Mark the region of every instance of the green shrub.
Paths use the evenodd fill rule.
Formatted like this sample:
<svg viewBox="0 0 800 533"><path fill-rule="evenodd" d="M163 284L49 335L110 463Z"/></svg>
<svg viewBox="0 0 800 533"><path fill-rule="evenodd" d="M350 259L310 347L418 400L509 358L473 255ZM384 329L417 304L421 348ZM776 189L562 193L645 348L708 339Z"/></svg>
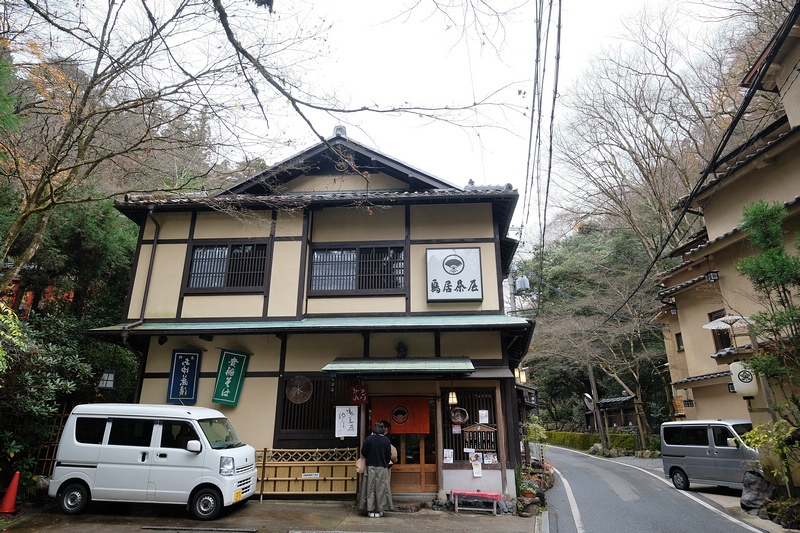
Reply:
<svg viewBox="0 0 800 533"><path fill-rule="evenodd" d="M583 433L561 432L549 431L547 434L547 441L549 444L566 447L579 450L588 450L594 443L600 443L600 435L596 433ZM613 448L619 448L632 451L635 449L635 439L634 435L622 434L611 434L609 437L609 445Z"/></svg>

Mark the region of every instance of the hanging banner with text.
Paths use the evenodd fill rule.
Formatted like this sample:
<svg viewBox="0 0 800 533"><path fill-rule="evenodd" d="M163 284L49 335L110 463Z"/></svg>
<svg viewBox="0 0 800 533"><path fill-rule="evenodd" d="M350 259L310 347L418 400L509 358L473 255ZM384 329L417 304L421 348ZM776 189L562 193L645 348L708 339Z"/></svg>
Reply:
<svg viewBox="0 0 800 533"><path fill-rule="evenodd" d="M221 352L217 376L212 401L217 403L235 406L238 402L239 397L243 383L250 354L223 349Z"/></svg>
<svg viewBox="0 0 800 533"><path fill-rule="evenodd" d="M335 437L354 437L358 436L358 406L336 406Z"/></svg>
<svg viewBox="0 0 800 533"><path fill-rule="evenodd" d="M201 354L201 350L173 350L169 378L168 391L166 403L171 404L194 404L197 400L197 387L200 368Z"/></svg>
<svg viewBox="0 0 800 533"><path fill-rule="evenodd" d="M483 293L480 248L457 248L437 249L427 248L426 252L427 270L427 302L465 301L483 301Z"/></svg>

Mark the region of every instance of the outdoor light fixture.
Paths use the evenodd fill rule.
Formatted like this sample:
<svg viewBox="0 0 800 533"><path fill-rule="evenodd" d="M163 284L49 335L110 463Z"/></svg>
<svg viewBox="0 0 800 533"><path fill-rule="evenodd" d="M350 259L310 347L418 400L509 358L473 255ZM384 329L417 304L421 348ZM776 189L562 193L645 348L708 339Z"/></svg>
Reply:
<svg viewBox="0 0 800 533"><path fill-rule="evenodd" d="M520 381L520 373L519 368L515 368L514 371L514 376L516 381Z"/></svg>
<svg viewBox="0 0 800 533"><path fill-rule="evenodd" d="M451 405L456 405L458 402L457 396L455 391L450 391L449 393L448 400L448 404Z"/></svg>
<svg viewBox="0 0 800 533"><path fill-rule="evenodd" d="M97 387L100 390L115 390L115 370L111 369L105 369L103 373Z"/></svg>
<svg viewBox="0 0 800 533"><path fill-rule="evenodd" d="M522 372L520 375L520 382L524 384L527 382L527 376L526 372Z"/></svg>
<svg viewBox="0 0 800 533"><path fill-rule="evenodd" d="M716 270L709 270L705 275L706 280L709 282L714 282L719 280L719 272Z"/></svg>

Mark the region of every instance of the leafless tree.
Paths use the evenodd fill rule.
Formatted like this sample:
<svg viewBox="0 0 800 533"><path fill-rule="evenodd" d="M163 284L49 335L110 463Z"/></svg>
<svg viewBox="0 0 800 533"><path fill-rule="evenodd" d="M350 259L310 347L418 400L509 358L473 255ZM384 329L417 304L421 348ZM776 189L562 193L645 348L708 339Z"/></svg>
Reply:
<svg viewBox="0 0 800 533"><path fill-rule="evenodd" d="M741 57L733 48L730 34L710 33L700 41L689 39L681 30L681 18L678 14L662 11L656 14L644 12L635 22L627 24L627 37L621 45L603 51L586 74L566 96L563 103L572 113L557 142L564 172L573 183L569 205L561 206L578 217L602 215L619 220L621 224L634 230L652 259L676 221L676 214L672 209L677 200L689 192L703 170L743 96L737 85L743 73ZM684 231L675 233L671 244L676 246L690 225L684 221ZM743 130L738 139L745 139L748 133Z"/></svg>
<svg viewBox="0 0 800 533"><path fill-rule="evenodd" d="M494 105L491 94L463 106L377 105L345 107L332 95L315 93L303 75L303 65L310 63L325 46L323 36L329 25L322 19L295 21L288 33L271 2L243 0L172 0L154 5L145 1L108 3L24 0L11 0L0 18L0 29L7 45L2 56L9 58L18 75L18 115L24 118L19 132L6 132L0 147L8 156L0 171L3 181L21 196L16 219L0 243L0 257L14 261L0 280L5 285L33 256L42 241L52 210L62 203L88 201L130 193L194 191L217 185L209 179L231 166L224 161L232 156L241 161L241 153L256 141L262 148L289 141L284 124L271 134L266 127L290 114L299 115L319 139L325 140L309 113L324 113L342 116L366 111L389 114L406 112L434 120L457 121L482 105ZM498 24L503 14L483 4L465 2L473 27L487 17ZM435 8L452 13L453 5L437 4ZM20 241L24 230L33 237ZM231 169L241 175L242 168Z"/></svg>

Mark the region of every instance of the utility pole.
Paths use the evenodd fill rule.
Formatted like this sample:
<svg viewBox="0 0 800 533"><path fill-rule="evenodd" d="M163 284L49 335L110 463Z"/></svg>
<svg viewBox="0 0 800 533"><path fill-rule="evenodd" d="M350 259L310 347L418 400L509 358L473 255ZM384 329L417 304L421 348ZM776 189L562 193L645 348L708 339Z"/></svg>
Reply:
<svg viewBox="0 0 800 533"><path fill-rule="evenodd" d="M608 439L606 434L604 421L602 419L599 409L599 401L596 384L593 371L593 367L591 363L587 361L587 368L590 382L594 409L596 420L599 420L597 424L601 439L601 445L604 452L609 449Z"/></svg>

